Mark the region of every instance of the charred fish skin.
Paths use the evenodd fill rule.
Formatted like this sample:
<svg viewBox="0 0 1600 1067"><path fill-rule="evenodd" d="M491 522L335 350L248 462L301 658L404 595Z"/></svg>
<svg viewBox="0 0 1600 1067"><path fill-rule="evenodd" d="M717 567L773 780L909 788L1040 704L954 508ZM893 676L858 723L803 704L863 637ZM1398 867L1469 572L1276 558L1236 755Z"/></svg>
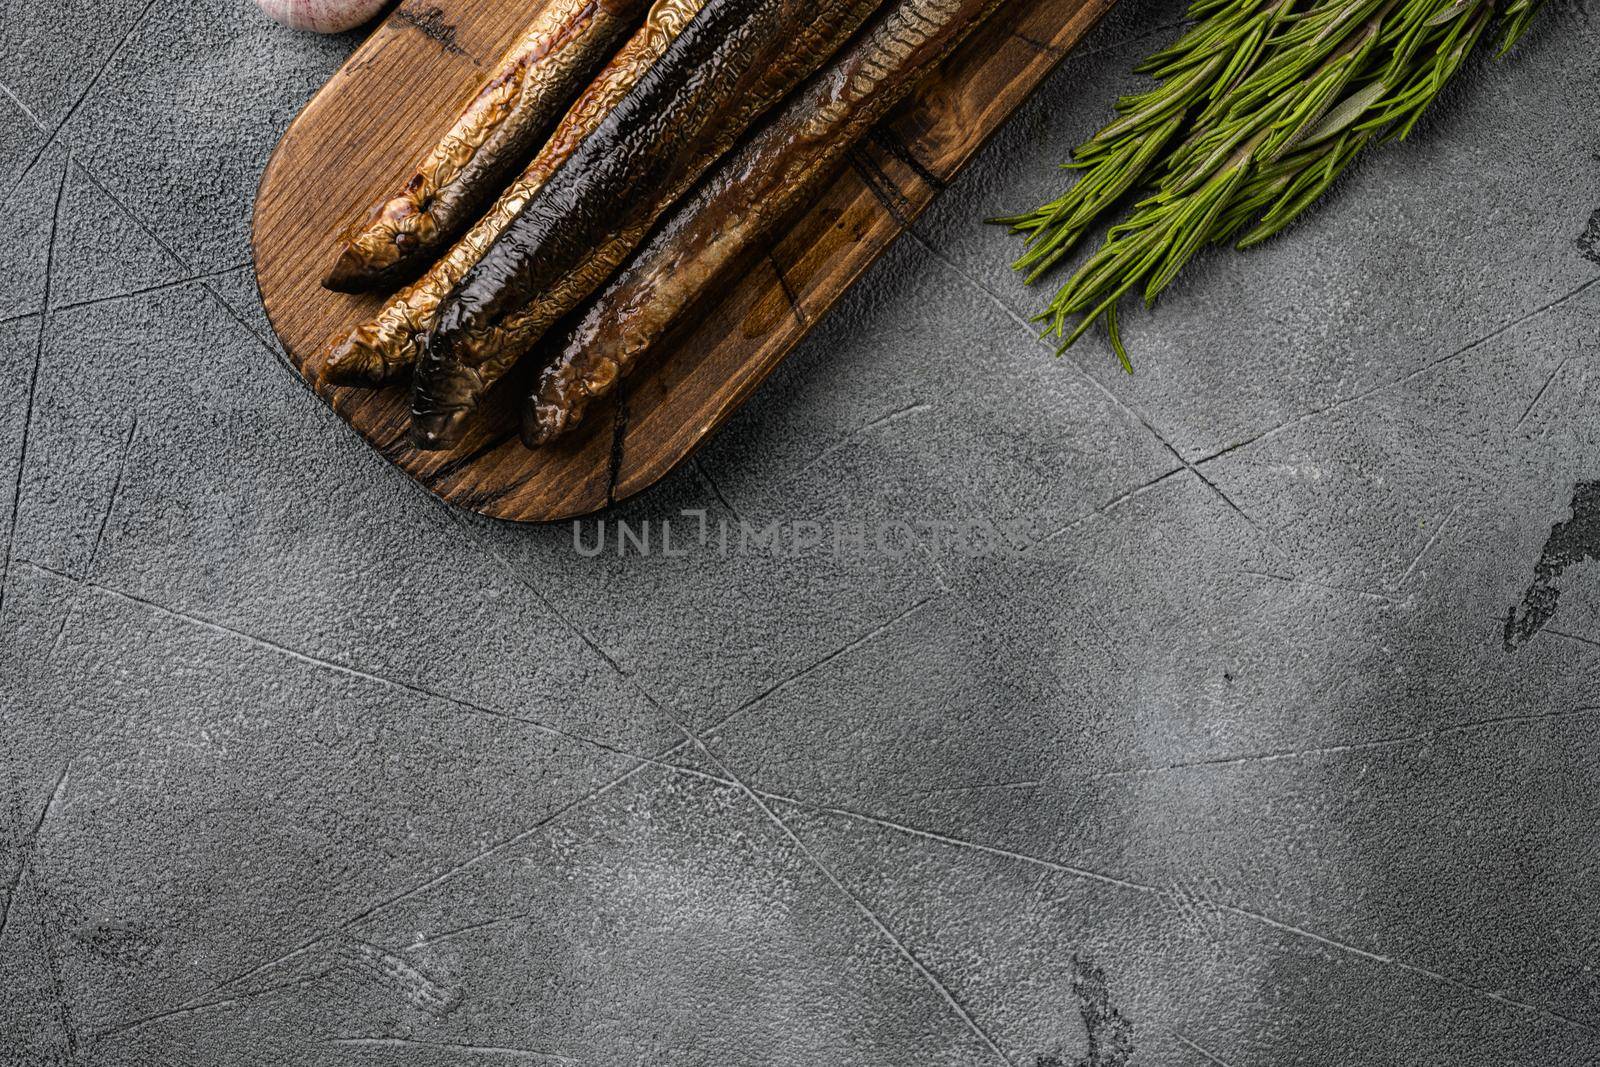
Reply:
<svg viewBox="0 0 1600 1067"><path fill-rule="evenodd" d="M522 412L522 438L531 449L551 442L580 423L589 404L611 392L645 352L658 342L714 280L741 260L795 208L815 197L854 143L896 106L977 26L999 6L1000 0L899 0L813 78L675 210L554 346L557 356L542 373Z"/></svg>
<svg viewBox="0 0 1600 1067"><path fill-rule="evenodd" d="M573 97L609 58L617 41L639 25L647 0L548 0L444 137L397 193L375 205L364 223L353 227L339 256L323 283L326 288L342 292L384 291L414 280L476 219L532 155Z"/></svg>
<svg viewBox="0 0 1600 1067"><path fill-rule="evenodd" d="M540 152L476 225L416 282L390 299L377 315L335 342L322 365L322 379L333 384L378 386L410 376L427 332L433 328L444 300L501 233L510 226L525 205L620 101L704 5L705 0L656 0L644 22L570 108Z"/></svg>
<svg viewBox="0 0 1600 1067"><path fill-rule="evenodd" d="M413 389L413 444L422 449L451 447L484 394L551 325L601 284L648 232L655 220L719 158L758 116L828 59L877 7L881 0L710 0L656 64L563 167L559 175L539 191L448 300L416 366Z"/></svg>

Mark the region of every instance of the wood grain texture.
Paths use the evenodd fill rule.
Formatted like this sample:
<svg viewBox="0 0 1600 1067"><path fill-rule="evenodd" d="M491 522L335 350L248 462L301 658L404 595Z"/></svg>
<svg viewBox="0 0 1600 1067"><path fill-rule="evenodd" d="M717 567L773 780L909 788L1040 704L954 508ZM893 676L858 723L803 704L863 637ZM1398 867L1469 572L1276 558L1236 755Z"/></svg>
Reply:
<svg viewBox="0 0 1600 1067"><path fill-rule="evenodd" d="M896 113L850 153L850 162L816 203L628 381L617 398L594 409L571 437L531 453L516 439L516 399L528 389L532 367L519 368L492 394L479 423L452 452L420 452L407 445L408 397L405 387L372 390L322 384L318 371L328 343L377 311L382 297L332 294L318 283L339 249L339 233L383 191L392 187L449 125L539 2L478 4L462 0L408 0L381 25L292 123L265 169L257 199L253 238L257 277L268 317L292 362L341 417L391 461L446 501L492 517L533 523L586 515L644 490L680 463L730 416L1108 8L1113 0L1011 0Z"/></svg>

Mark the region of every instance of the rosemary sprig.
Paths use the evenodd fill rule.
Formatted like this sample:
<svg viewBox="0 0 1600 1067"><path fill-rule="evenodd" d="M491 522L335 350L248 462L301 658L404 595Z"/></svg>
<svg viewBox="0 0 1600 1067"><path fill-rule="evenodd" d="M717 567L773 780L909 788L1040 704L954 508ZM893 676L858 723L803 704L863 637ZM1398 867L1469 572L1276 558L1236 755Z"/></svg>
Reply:
<svg viewBox="0 0 1600 1067"><path fill-rule="evenodd" d="M1190 30L1136 68L1157 80L1155 87L1117 100L1116 118L1077 149L1066 167L1081 173L1065 194L1031 211L992 220L1027 238L1024 254L1012 265L1032 283L1067 257L1088 232L1131 200L1131 206L1036 319L1064 352L1097 321L1105 320L1114 350L1125 369L1132 371L1117 324L1117 307L1125 295L1139 288L1148 307L1202 247L1226 241L1247 249L1279 233L1315 202L1359 154L1376 141L1404 138L1497 21L1500 56L1521 37L1544 0L1193 0Z"/></svg>

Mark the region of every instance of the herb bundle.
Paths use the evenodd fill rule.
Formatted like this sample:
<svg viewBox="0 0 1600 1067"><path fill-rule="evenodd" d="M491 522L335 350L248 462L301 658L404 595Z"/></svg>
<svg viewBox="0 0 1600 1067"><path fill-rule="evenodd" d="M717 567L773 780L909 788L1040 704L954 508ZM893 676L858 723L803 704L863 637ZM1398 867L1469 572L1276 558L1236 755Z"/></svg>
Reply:
<svg viewBox="0 0 1600 1067"><path fill-rule="evenodd" d="M1026 253L1014 264L1032 283L1066 257L1095 224L1131 200L1126 216L1110 226L1103 244L1076 271L1036 320L1064 351L1103 318L1123 369L1132 370L1117 327L1117 307L1123 297L1140 286L1149 307L1188 261L1206 245L1231 241L1242 250L1268 239L1300 215L1365 147L1380 140L1403 139L1493 25L1501 55L1519 39L1543 0L1194 0L1189 13L1195 24L1176 42L1136 68L1158 80L1156 87L1118 100L1115 119L1077 149L1068 165L1081 174L1063 196L1030 212L993 220L1026 237Z"/></svg>

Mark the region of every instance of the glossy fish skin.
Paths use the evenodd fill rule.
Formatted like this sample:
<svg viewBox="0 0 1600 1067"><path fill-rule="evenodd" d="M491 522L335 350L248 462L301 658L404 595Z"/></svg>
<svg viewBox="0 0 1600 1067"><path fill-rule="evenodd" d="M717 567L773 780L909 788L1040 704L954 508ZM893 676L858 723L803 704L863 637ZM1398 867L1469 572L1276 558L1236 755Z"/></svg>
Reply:
<svg viewBox="0 0 1600 1067"><path fill-rule="evenodd" d="M322 377L331 382L353 385L379 385L410 375L427 332L433 328L444 300L501 233L510 226L525 205L663 53L704 4L705 0L656 0L644 22L570 108L540 152L476 225L415 283L390 299L375 317L362 324L334 344L323 364Z"/></svg>
<svg viewBox="0 0 1600 1067"><path fill-rule="evenodd" d="M530 448L549 443L578 424L591 402L607 394L715 281L745 257L793 209L816 196L851 146L903 99L997 6L1000 0L899 0L803 88L684 202L592 302L581 319L560 339L557 358L544 370L523 411L523 440Z"/></svg>
<svg viewBox="0 0 1600 1067"><path fill-rule="evenodd" d="M639 24L646 0L548 0L444 137L398 193L374 206L364 222L352 228L346 245L323 283L326 288L343 292L383 291L415 279L477 218L532 155L574 96L610 56L617 41Z"/></svg>
<svg viewBox="0 0 1600 1067"><path fill-rule="evenodd" d="M460 439L467 418L486 392L549 327L602 283L647 233L656 219L698 179L765 110L826 61L875 9L881 0L709 0L704 9L563 168L535 197L449 298L418 362L413 387L413 444L420 448L446 448Z"/></svg>

